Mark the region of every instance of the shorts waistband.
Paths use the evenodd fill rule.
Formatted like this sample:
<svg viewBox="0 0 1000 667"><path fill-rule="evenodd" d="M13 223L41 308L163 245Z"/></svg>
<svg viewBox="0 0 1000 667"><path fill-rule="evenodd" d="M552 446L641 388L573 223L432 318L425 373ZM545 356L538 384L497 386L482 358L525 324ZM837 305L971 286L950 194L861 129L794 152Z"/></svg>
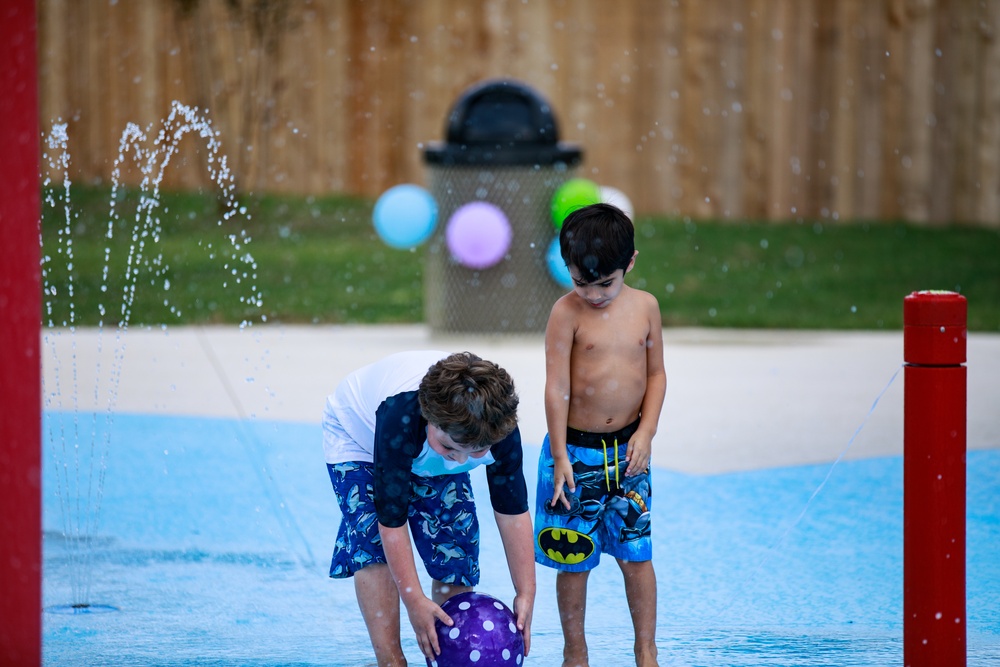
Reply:
<svg viewBox="0 0 1000 667"><path fill-rule="evenodd" d="M604 433L587 432L567 427L567 444L584 447L590 449L601 449L606 445L613 445L616 439L619 445L626 444L633 434L637 431L640 419L636 419L634 422L616 431Z"/></svg>

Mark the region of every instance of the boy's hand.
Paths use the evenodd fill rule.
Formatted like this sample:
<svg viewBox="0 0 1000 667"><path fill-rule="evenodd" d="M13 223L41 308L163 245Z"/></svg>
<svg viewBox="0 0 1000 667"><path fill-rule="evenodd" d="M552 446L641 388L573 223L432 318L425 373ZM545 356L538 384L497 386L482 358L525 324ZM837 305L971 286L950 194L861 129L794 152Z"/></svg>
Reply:
<svg viewBox="0 0 1000 667"><path fill-rule="evenodd" d="M435 624L436 619L448 626L453 626L453 621L440 606L425 595L407 605L408 616L415 633L419 648L426 658L433 661L441 653Z"/></svg>
<svg viewBox="0 0 1000 667"><path fill-rule="evenodd" d="M523 601L524 596L516 596L513 605L513 610L515 614L517 628L521 631L525 647L523 656L527 657L530 649L530 638L531 634L530 630L533 608L533 598L526 602Z"/></svg>
<svg viewBox="0 0 1000 667"><path fill-rule="evenodd" d="M571 492L575 492L575 480L573 470L568 458L558 458L554 460L554 493L550 505L555 508L557 502L561 502L567 510L571 509L571 505L566 495L564 486Z"/></svg>
<svg viewBox="0 0 1000 667"><path fill-rule="evenodd" d="M626 460L629 464L625 473L626 478L642 473L648 468L651 454L651 441L637 432L630 438L626 452Z"/></svg>

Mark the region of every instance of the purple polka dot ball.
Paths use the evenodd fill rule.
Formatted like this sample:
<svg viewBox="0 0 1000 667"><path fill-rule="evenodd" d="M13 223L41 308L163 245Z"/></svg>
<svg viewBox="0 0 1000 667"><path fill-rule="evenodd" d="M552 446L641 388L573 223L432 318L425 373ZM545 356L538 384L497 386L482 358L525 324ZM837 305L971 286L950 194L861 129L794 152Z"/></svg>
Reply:
<svg viewBox="0 0 1000 667"><path fill-rule="evenodd" d="M516 625L516 618L512 611L501 601L489 595L470 591L458 594L450 598L442 605L442 609L452 618L454 625L449 627L438 621L436 625L441 652L434 661L428 661L429 667L517 667L524 663L524 640Z"/></svg>

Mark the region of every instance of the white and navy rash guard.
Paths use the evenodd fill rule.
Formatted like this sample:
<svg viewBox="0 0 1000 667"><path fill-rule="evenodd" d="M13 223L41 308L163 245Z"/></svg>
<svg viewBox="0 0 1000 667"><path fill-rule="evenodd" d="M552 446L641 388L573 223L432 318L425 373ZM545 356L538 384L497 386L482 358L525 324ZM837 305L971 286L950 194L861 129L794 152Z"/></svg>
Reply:
<svg viewBox="0 0 1000 667"><path fill-rule="evenodd" d="M426 420L421 416L418 399L419 384L429 367L449 354L439 351L420 351L394 354L350 374L328 398L323 421L325 459L327 463L362 461L374 463L375 504L379 522L388 527L402 526L407 520L411 476L462 472L478 465L485 465L492 506L500 514L520 514L528 510L527 491L522 469L523 457L519 430L515 429L508 437L491 447L489 454L479 459L470 457L465 465L457 466L431 450L426 441Z"/></svg>

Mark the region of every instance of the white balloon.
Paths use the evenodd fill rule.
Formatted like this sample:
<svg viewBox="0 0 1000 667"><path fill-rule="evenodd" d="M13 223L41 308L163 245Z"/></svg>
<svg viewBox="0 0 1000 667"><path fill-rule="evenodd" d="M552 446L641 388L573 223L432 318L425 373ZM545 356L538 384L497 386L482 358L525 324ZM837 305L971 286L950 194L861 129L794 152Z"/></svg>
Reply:
<svg viewBox="0 0 1000 667"><path fill-rule="evenodd" d="M599 188L602 202L616 206L624 212L630 219L634 219L634 208L630 199L619 189L609 186L600 186Z"/></svg>

